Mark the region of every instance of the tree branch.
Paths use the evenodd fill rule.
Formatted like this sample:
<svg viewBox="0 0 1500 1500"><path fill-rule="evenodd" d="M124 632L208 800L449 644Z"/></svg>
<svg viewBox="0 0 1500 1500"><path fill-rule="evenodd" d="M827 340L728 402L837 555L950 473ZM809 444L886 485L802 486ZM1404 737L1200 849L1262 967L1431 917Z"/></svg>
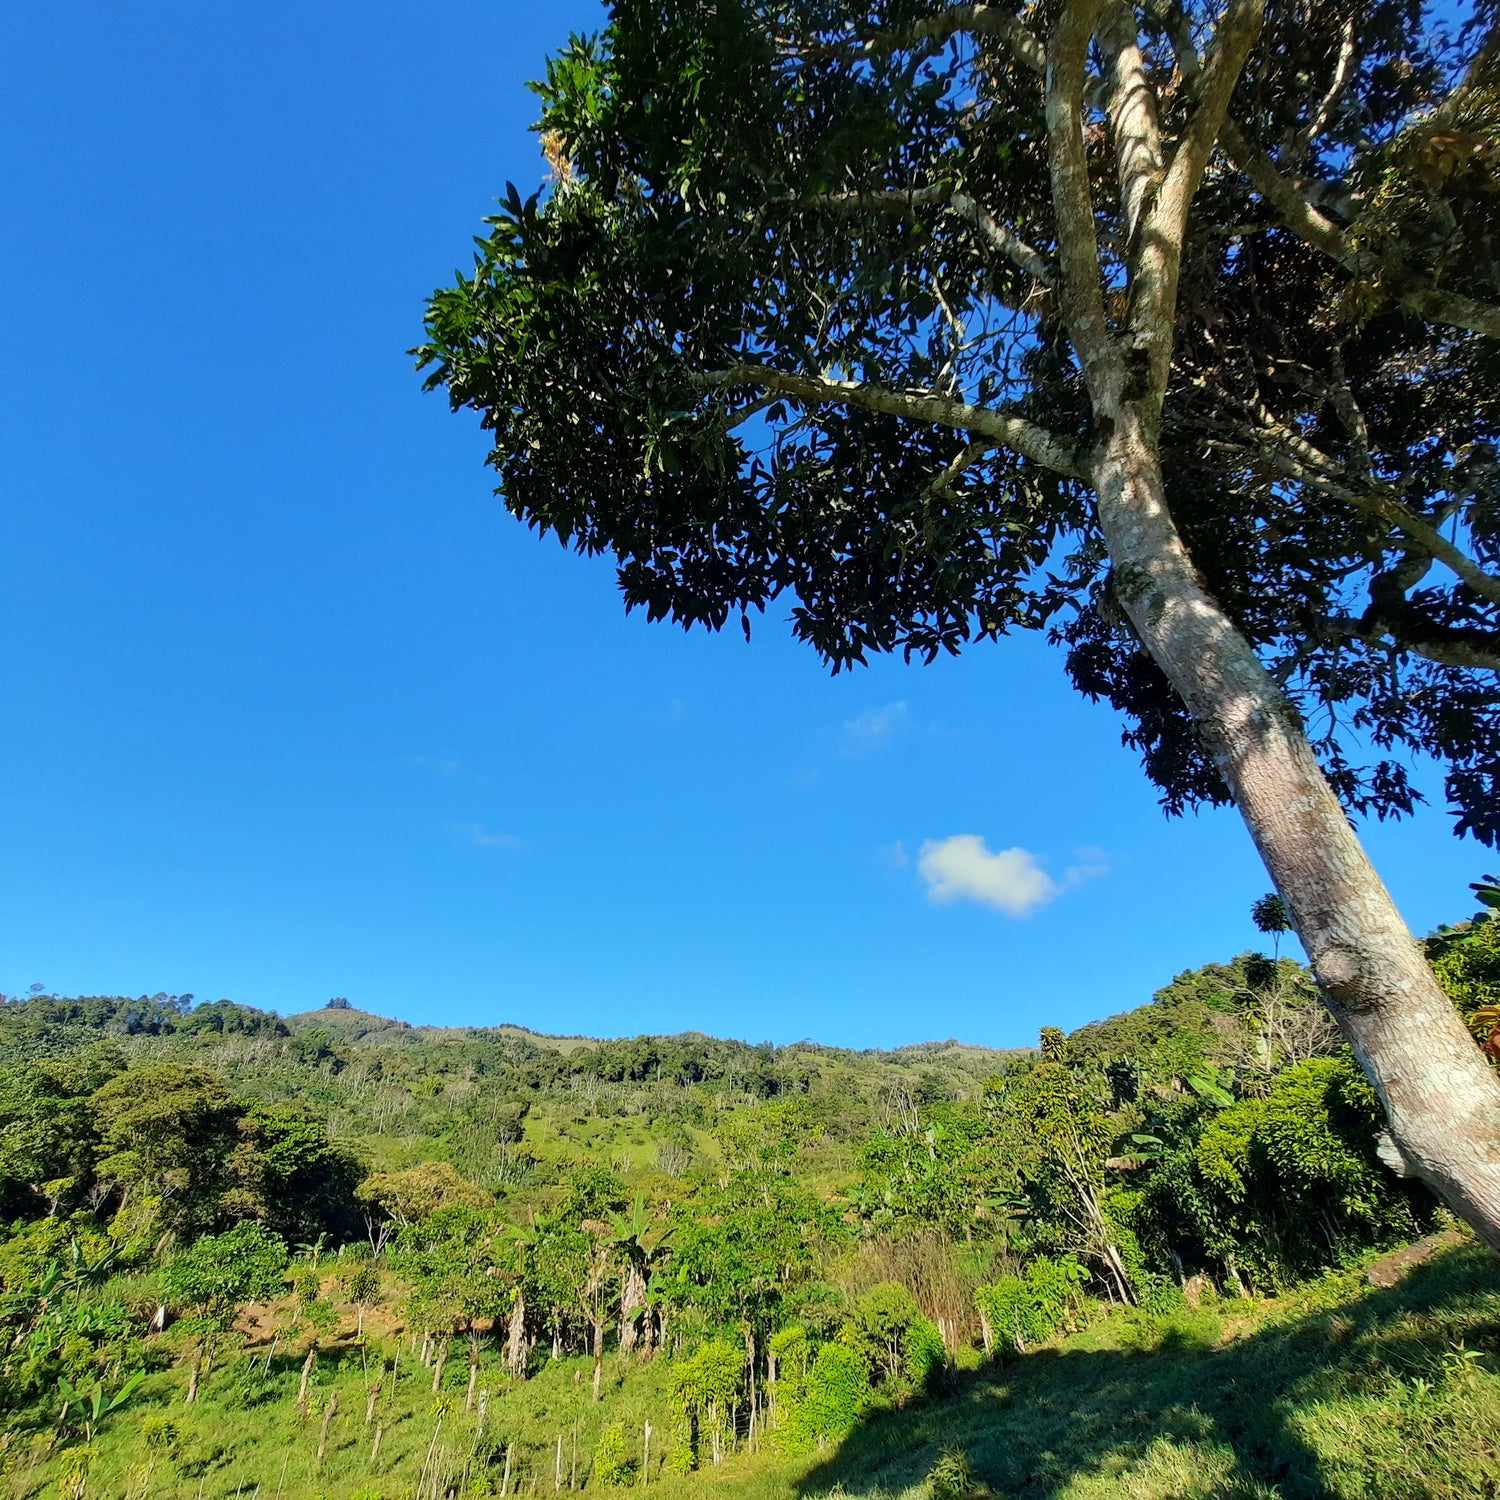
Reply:
<svg viewBox="0 0 1500 1500"><path fill-rule="evenodd" d="M1012 13L999 6L979 3L955 6L928 20L921 22L880 50L897 50L922 40L931 40L940 44L960 33L990 37L1002 41L1017 61L1033 72L1042 73L1045 67L1045 51L1039 39Z"/></svg>
<svg viewBox="0 0 1500 1500"><path fill-rule="evenodd" d="M1057 221L1058 252L1062 270L1061 311L1096 406L1112 404L1120 393L1120 361L1106 318L1084 132L1084 98L1088 50L1104 0L1066 0L1048 42L1046 77L1046 117L1052 194Z"/></svg>
<svg viewBox="0 0 1500 1500"><path fill-rule="evenodd" d="M1420 622L1396 621L1378 613L1371 617L1329 616L1322 623L1322 628L1330 634L1356 639L1374 646L1388 640L1401 650L1445 666L1494 671L1500 671L1500 637L1488 632L1470 632L1433 626L1423 629Z"/></svg>
<svg viewBox="0 0 1500 1500"><path fill-rule="evenodd" d="M995 39L1004 44L1016 62L1039 75L1045 68L1045 50L1036 35L1012 12L997 5L978 3L957 5L904 29L877 33L863 40L843 44L815 45L800 49L805 56L839 56L852 61L877 57L921 47L929 55L936 52L954 36L964 34Z"/></svg>
<svg viewBox="0 0 1500 1500"><path fill-rule="evenodd" d="M1380 281L1401 270L1368 251L1360 251L1348 234L1311 203L1294 181L1283 175L1266 151L1251 144L1235 122L1226 119L1218 132L1220 143L1260 196L1275 209L1284 227L1308 244L1334 260L1352 276ZM1448 325L1500 339L1500 307L1427 285L1406 288L1388 288L1388 293L1399 307L1426 321Z"/></svg>
<svg viewBox="0 0 1500 1500"><path fill-rule="evenodd" d="M1159 185L1163 164L1162 147L1155 89L1148 77L1139 43L1134 7L1125 0L1109 0L1099 30L1099 41L1109 61L1110 88L1107 107L1116 146L1117 170L1125 222L1126 254L1134 246L1147 201Z"/></svg>
<svg viewBox="0 0 1500 1500"><path fill-rule="evenodd" d="M1298 134L1294 154L1297 148L1305 149L1314 142L1326 126L1334 106L1348 81L1355 52L1354 20L1352 16L1345 23L1339 51L1330 85L1306 124Z"/></svg>
<svg viewBox="0 0 1500 1500"><path fill-rule="evenodd" d="M688 382L691 387L707 390L749 385L812 405L843 404L977 434L1067 478L1086 480L1072 444L1029 420L999 411L928 393L904 392L865 382L802 375L751 362L740 362L721 370L689 375Z"/></svg>
<svg viewBox="0 0 1500 1500"><path fill-rule="evenodd" d="M1159 399L1168 380L1178 278L1189 210L1226 116L1229 101L1264 21L1264 0L1229 0L1196 83L1196 104L1178 141L1143 233L1132 280L1131 326L1133 342L1148 351L1152 394Z"/></svg>
<svg viewBox="0 0 1500 1500"><path fill-rule="evenodd" d="M1345 481L1340 465L1292 430L1275 420L1262 406L1257 434L1262 440L1262 452L1288 476L1306 482L1349 503L1364 514L1402 532L1430 556L1447 566L1458 578L1485 599L1500 605L1500 579L1486 572L1426 518L1411 510L1388 490L1372 485L1363 487ZM1264 439L1274 439L1274 447Z"/></svg>
<svg viewBox="0 0 1500 1500"><path fill-rule="evenodd" d="M826 194L798 201L795 206L853 215L866 210L898 214L908 209L927 206L943 206L957 218L971 224L997 253L1044 285L1055 285L1058 273L1054 263L997 220L975 200L957 189L941 184L910 190L892 189Z"/></svg>
<svg viewBox="0 0 1500 1500"><path fill-rule="evenodd" d="M1284 175L1264 150L1251 144L1234 120L1225 119L1219 130L1219 141L1233 162L1249 179L1256 192L1276 209L1285 227L1305 242L1336 261L1355 274L1362 274L1364 270L1346 233L1312 204L1295 183Z"/></svg>

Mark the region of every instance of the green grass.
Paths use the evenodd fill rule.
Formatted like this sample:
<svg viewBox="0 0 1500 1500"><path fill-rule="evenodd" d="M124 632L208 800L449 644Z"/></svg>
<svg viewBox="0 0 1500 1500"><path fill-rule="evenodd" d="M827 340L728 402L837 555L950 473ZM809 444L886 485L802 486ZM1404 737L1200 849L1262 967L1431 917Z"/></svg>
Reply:
<svg viewBox="0 0 1500 1500"><path fill-rule="evenodd" d="M666 1364L607 1360L604 1402L590 1401L588 1360L559 1360L525 1383L509 1385L487 1355L479 1383L491 1391L485 1444L475 1453L475 1417L462 1412L468 1371L463 1346L455 1344L441 1396L431 1395L431 1373L405 1352L396 1389L381 1396L381 1455L371 1462L372 1427L364 1423L366 1351L348 1343L321 1358L306 1416L295 1405L301 1354L277 1354L267 1381L246 1380L247 1355L236 1354L213 1373L197 1406L182 1406L184 1372L174 1367L153 1372L130 1407L112 1418L88 1455L17 1432L1 1457L6 1500L79 1495L70 1479L89 1457L84 1495L119 1500L178 1495L212 1500L326 1496L330 1500L412 1500L425 1467L438 1495L497 1490L505 1444L513 1443L512 1492L551 1494L556 1437L564 1435L565 1489L577 1433L579 1487L587 1487L592 1446L606 1422L622 1422L636 1449L646 1420L654 1427L650 1491L664 1500L716 1495L728 1500L790 1500L829 1495L918 1498L943 1450L961 1450L990 1495L1026 1500L1479 1500L1500 1495L1500 1266L1485 1251L1463 1244L1414 1269L1395 1290L1372 1289L1357 1270L1330 1276L1275 1301L1231 1301L1162 1318L1118 1313L1030 1357L957 1375L943 1398L875 1414L844 1441L819 1453L741 1452L684 1480L660 1472L672 1421ZM333 1392L340 1396L323 1469L314 1462L323 1413Z"/></svg>

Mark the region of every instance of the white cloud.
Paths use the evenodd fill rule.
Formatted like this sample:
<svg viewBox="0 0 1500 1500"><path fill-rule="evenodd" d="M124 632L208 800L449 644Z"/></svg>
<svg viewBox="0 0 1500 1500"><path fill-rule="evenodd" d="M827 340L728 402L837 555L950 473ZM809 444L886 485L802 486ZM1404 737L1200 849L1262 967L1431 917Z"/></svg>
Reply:
<svg viewBox="0 0 1500 1500"><path fill-rule="evenodd" d="M479 848L497 848L518 849L523 847L523 841L517 836L509 833L487 829L481 822L468 822L453 825L453 831L467 842Z"/></svg>
<svg viewBox="0 0 1500 1500"><path fill-rule="evenodd" d="M908 722L910 716L908 702L896 701L867 711L853 719L845 721L842 727L847 749L872 750L885 746L889 742L897 730Z"/></svg>
<svg viewBox="0 0 1500 1500"><path fill-rule="evenodd" d="M1043 871L1035 855L1018 846L992 853L979 834L960 834L943 839L924 841L919 852L918 871L928 888L929 900L942 903L968 899L1015 917L1025 916L1059 896L1065 887Z"/></svg>
<svg viewBox="0 0 1500 1500"><path fill-rule="evenodd" d="M1080 846L1074 850L1074 856L1078 863L1069 867L1065 872L1065 883L1071 886L1086 880L1102 877L1110 873L1111 868L1107 851L1095 846Z"/></svg>

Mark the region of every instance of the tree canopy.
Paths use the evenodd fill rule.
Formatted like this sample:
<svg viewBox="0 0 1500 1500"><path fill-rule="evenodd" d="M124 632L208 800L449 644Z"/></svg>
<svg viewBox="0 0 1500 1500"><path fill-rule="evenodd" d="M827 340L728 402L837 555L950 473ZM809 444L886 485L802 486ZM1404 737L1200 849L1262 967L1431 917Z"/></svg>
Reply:
<svg viewBox="0 0 1500 1500"><path fill-rule="evenodd" d="M480 411L508 508L581 550L613 552L626 604L686 625L742 623L789 595L793 630L837 669L889 649L929 656L1020 627L1049 629L1065 646L1074 683L1117 704L1169 808L1227 794L1185 710L1133 629L1091 499L1089 376L1069 342L1040 67L1077 5L946 5L622 0L601 37L573 39L537 86L551 186L528 199L513 187L458 284L433 296L421 360L454 402ZM1100 8L1083 135L1106 287L1141 296L1130 260L1171 149L1208 155L1185 235L1170 332L1139 357L1163 363L1159 436L1171 513L1206 584L1312 724L1323 765L1348 806L1392 814L1413 805L1405 750L1441 759L1461 830L1500 839L1500 513L1495 502L1497 259L1494 181L1500 134L1489 14L1456 33L1405 0L1267 4L1216 143L1190 138L1218 58L1198 56L1216 17L1195 3ZM1105 135L1123 140L1121 92L1133 70L1152 84L1154 175L1116 180ZM1221 26L1254 28L1258 6L1230 5Z"/></svg>

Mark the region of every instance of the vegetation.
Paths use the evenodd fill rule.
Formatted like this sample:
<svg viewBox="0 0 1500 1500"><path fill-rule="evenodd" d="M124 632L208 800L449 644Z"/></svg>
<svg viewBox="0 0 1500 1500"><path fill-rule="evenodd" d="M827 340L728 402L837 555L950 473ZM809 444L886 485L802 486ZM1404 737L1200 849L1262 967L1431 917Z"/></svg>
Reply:
<svg viewBox="0 0 1500 1500"><path fill-rule="evenodd" d="M788 601L792 627L835 671L887 650L927 659L1022 628L1048 630L1079 690L1115 705L1168 809L1231 801L1242 813L1328 1004L1384 1101L1392 1156L1500 1249L1500 1083L1477 1055L1362 848L1347 812L1409 813L1412 755L1437 759L1462 832L1500 841L1500 511L1494 504L1500 278L1494 184L1500 145L1500 14L1483 0L1462 16L1400 0L1051 0L1018 8L923 0L617 0L601 37L573 39L536 85L551 182L527 200L512 184L468 271L432 296L419 363L453 403L479 412L508 509L581 552L614 554L626 607L716 630Z"/></svg>
<svg viewBox="0 0 1500 1500"><path fill-rule="evenodd" d="M233 1006L243 1025L202 1027L181 1004L28 998L0 1004L0 1470L7 1495L137 1496L177 1489L394 1497L650 1484L766 1494L880 1482L893 1491L1094 1494L1108 1473L1140 1495L1457 1494L1487 1467L1478 1412L1492 1398L1500 1293L1490 1262L1460 1246L1392 1291L1369 1292L1353 1267L1445 1223L1435 1201L1379 1164L1380 1103L1323 1018L1306 972L1290 959L1249 954L1179 976L1144 1006L1012 1054L942 1043L878 1054L677 1037L593 1043L498 1029L412 1028L341 1006L283 1020ZM1494 1003L1487 920L1438 932L1431 944L1466 1016ZM1333 1440L1339 1423L1398 1424L1361 1464ZM1417 1440L1446 1445L1441 1463L1413 1458Z"/></svg>

